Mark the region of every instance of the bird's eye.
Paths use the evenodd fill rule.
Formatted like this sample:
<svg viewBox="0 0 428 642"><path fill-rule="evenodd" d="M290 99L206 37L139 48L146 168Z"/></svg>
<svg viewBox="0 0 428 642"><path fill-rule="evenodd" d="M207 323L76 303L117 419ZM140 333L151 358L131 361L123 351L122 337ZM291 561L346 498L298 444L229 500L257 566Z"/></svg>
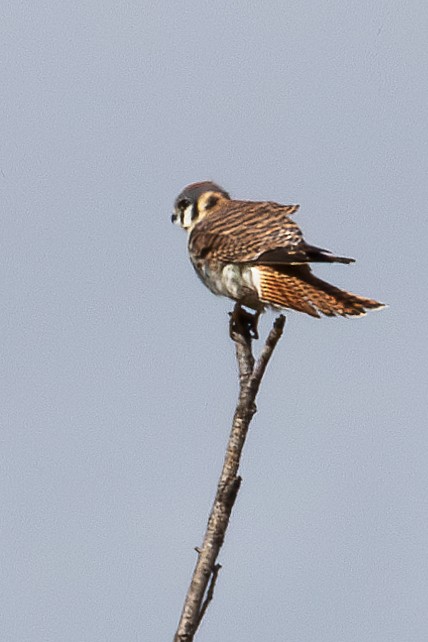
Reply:
<svg viewBox="0 0 428 642"><path fill-rule="evenodd" d="M185 198L181 199L180 199L177 204L177 208L181 211L184 211L190 204L190 200Z"/></svg>

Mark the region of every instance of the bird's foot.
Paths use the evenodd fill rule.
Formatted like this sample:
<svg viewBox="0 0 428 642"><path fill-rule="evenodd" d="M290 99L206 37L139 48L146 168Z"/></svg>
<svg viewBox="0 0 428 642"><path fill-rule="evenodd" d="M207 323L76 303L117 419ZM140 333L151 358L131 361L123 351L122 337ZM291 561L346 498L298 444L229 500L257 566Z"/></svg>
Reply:
<svg viewBox="0 0 428 642"><path fill-rule="evenodd" d="M239 334L248 340L254 339L256 340L259 338L257 326L260 312L256 312L253 314L244 309L239 303L236 303L233 312L229 313L230 319L230 336L233 340L235 334Z"/></svg>

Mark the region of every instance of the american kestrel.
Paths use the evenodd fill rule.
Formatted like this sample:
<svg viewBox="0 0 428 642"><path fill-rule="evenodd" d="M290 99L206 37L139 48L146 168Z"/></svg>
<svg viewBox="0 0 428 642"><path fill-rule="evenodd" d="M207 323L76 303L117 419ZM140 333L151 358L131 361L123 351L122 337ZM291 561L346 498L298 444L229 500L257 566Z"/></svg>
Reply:
<svg viewBox="0 0 428 642"><path fill-rule="evenodd" d="M175 201L172 221L188 231L188 248L191 261L198 275L207 287L216 294L228 297L237 302L234 313L235 321L241 313L253 336L257 337L257 318L266 307L293 309L319 318L321 314L328 316L363 316L367 310L384 307L382 303L340 289L316 277L310 267L310 263L352 263L354 259L336 256L330 252L306 243L299 227L290 218L298 209L300 205L283 205L269 201L257 202L232 199L226 191L214 183L209 181L189 184L179 195ZM241 309L241 305L255 311L254 322L248 322L249 316Z"/></svg>

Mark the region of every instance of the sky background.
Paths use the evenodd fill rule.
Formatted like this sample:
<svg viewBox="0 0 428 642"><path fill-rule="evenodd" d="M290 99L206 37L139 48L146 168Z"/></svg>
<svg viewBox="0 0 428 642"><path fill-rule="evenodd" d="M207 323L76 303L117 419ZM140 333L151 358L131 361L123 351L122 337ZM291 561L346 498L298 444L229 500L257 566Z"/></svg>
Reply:
<svg viewBox="0 0 428 642"><path fill-rule="evenodd" d="M285 332L264 379L242 463L243 482L219 562L223 565L212 603L197 638L201 642L422 642L428 638L427 355L427 46L428 9L426 2L367 1L165 2L90 0L71 4L50 1L2 3L0 19L1 325L2 351L0 479L1 637L3 642L160 642L173 638L220 471L237 395L237 373L227 314L233 305L203 289L188 260L185 234L170 223L172 203L186 183L214 179L235 197L302 204L296 219L309 242L357 259L356 265L317 266L317 274L355 292L387 302L390 308L355 320L311 318L290 312ZM259 327L264 337L274 316L267 312Z"/></svg>

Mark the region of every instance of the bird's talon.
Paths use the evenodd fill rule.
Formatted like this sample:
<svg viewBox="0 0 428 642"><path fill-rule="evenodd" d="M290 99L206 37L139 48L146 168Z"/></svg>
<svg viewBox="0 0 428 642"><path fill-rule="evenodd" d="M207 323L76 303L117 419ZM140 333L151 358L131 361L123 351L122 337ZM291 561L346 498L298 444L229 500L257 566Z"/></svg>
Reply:
<svg viewBox="0 0 428 642"><path fill-rule="evenodd" d="M229 313L230 319L230 336L233 340L235 334L239 334L246 339L253 340L251 339L257 340L259 337L257 329L259 315L259 311L253 314L243 309L240 304L236 304L233 312Z"/></svg>

